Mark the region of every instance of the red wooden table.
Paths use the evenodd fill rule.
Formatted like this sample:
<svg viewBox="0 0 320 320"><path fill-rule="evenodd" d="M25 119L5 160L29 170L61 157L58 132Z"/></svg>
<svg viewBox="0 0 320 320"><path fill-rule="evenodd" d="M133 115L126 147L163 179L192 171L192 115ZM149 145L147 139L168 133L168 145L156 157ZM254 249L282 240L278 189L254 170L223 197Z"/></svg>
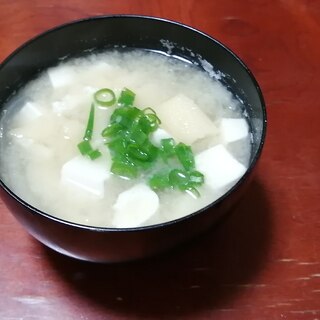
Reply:
<svg viewBox="0 0 320 320"><path fill-rule="evenodd" d="M67 319L306 319L320 320L320 150L320 106L319 102L320 80L320 0L314 0L176 0L155 1L131 0L66 0L62 1L36 0L0 1L0 61L26 40L47 29L68 21L93 15L124 13L151 15L177 20L202 30L220 40L237 53L253 71L264 92L268 110L268 130L266 146L252 185L242 202L227 221L192 244L169 254L149 260L120 265L97 265L73 260L53 252L32 239L13 218L4 205L0 202L0 320Z"/></svg>

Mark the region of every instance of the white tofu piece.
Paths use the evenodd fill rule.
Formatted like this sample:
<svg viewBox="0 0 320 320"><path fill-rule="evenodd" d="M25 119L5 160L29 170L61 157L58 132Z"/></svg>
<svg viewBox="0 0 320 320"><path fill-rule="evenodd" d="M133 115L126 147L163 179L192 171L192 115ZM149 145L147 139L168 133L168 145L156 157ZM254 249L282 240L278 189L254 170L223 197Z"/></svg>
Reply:
<svg viewBox="0 0 320 320"><path fill-rule="evenodd" d="M141 183L136 185L129 189L119 194L115 204L113 206L115 213L113 219L113 225L118 228L123 228L136 227L140 226L145 222L158 210L159 204L159 199L157 194L146 185Z"/></svg>
<svg viewBox="0 0 320 320"><path fill-rule="evenodd" d="M243 139L243 138L247 137L249 132L249 128L247 123L245 119L241 119L223 118L220 123L221 135L222 138L224 142L229 143L227 142L232 142Z"/></svg>
<svg viewBox="0 0 320 320"><path fill-rule="evenodd" d="M57 114L64 114L77 108L83 104L84 96L80 94L76 95L66 94L61 100L57 100L52 102L52 111Z"/></svg>
<svg viewBox="0 0 320 320"><path fill-rule="evenodd" d="M23 147L27 147L31 146L34 142L34 139L33 139L29 137L25 136L23 130L20 129L22 128L17 128L13 129L9 132L10 136L14 137L16 141L19 145Z"/></svg>
<svg viewBox="0 0 320 320"><path fill-rule="evenodd" d="M141 86L139 87L135 90L136 94L135 101L136 105L140 107L141 108L148 107L152 107L156 104L159 104L170 98L175 93L168 92L165 90L159 90L159 84L154 83L150 82L152 83L145 83Z"/></svg>
<svg viewBox="0 0 320 320"><path fill-rule="evenodd" d="M104 86L101 82L101 81L105 81L109 78L114 79L118 78L119 75L124 75L123 69L117 66L111 65L103 61L99 61L101 62L95 62L91 64L89 69L86 65L83 67L81 71L81 81L82 83L88 85L86 86L91 86L99 88L105 87L109 87L109 80Z"/></svg>
<svg viewBox="0 0 320 320"><path fill-rule="evenodd" d="M24 126L15 128L15 129L10 131L10 134L17 138L26 139L30 139L35 142L42 144L46 144L50 141L56 139L57 134L60 134L59 130L57 130L57 125L55 119L52 119L52 117L45 115L42 116L35 119L31 122L24 124Z"/></svg>
<svg viewBox="0 0 320 320"><path fill-rule="evenodd" d="M80 121L75 120L63 119L62 126L62 128L63 138L67 140L74 139L81 140L83 133L84 129L84 125L79 122Z"/></svg>
<svg viewBox="0 0 320 320"><path fill-rule="evenodd" d="M154 145L159 147L161 144L161 140L163 139L172 138L172 137L168 132L161 128L158 128L150 135L150 139L151 141Z"/></svg>
<svg viewBox="0 0 320 320"><path fill-rule="evenodd" d="M191 144L200 139L216 134L217 130L215 125L205 113L195 104L193 100L182 94L179 94L159 105L155 106L155 110L162 123L162 127L169 133L179 142L183 142L187 144Z"/></svg>
<svg viewBox="0 0 320 320"><path fill-rule="evenodd" d="M200 153L195 156L195 162L197 170L203 173L205 177L205 183L213 189L217 189L225 187L234 182L240 179L242 175L246 172L246 167L236 160L226 149L221 143Z"/></svg>
<svg viewBox="0 0 320 320"><path fill-rule="evenodd" d="M47 72L51 83L54 88L60 88L68 85L74 82L77 78L76 72L74 70L71 66L59 66L57 67L49 68Z"/></svg>
<svg viewBox="0 0 320 320"><path fill-rule="evenodd" d="M40 162L49 159L54 156L54 154L53 150L46 146L42 144L36 143L32 143L29 148L28 152L33 154L32 158L36 159L34 160Z"/></svg>
<svg viewBox="0 0 320 320"><path fill-rule="evenodd" d="M124 76L119 76L114 79L114 88L122 90L125 87L135 92L138 90L136 90L145 80L144 75L139 72L126 72L126 75Z"/></svg>
<svg viewBox="0 0 320 320"><path fill-rule="evenodd" d="M37 104L36 104L32 102L27 102L21 109L18 114L18 121L20 122L31 121L41 116L43 113Z"/></svg>
<svg viewBox="0 0 320 320"><path fill-rule="evenodd" d="M114 66L109 64L104 61L99 61L95 63L90 67L85 70L86 75L89 73L91 73L96 76L102 74L108 75L108 71L109 72L115 71L113 70L118 68Z"/></svg>
<svg viewBox="0 0 320 320"><path fill-rule="evenodd" d="M83 156L78 156L73 158L64 164L61 171L61 182L65 184L70 184L82 189L100 198L104 197L104 186L105 182L110 176L110 172L107 167L104 161L99 161L99 159L93 161Z"/></svg>
<svg viewBox="0 0 320 320"><path fill-rule="evenodd" d="M42 161L48 159L53 156L53 150L49 148L43 144L35 142L34 139L29 138L23 135L23 134L18 128L10 131L10 136L14 137L17 143L22 147L26 149L27 149L27 154L32 156L35 160L36 161Z"/></svg>
<svg viewBox="0 0 320 320"><path fill-rule="evenodd" d="M63 101L60 100L52 102L52 111L59 114L69 109L69 106Z"/></svg>

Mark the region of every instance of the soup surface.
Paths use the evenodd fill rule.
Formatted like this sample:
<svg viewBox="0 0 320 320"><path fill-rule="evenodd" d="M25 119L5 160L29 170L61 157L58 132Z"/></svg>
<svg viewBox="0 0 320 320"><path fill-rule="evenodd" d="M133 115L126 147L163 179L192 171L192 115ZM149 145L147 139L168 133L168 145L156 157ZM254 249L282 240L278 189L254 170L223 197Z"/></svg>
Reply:
<svg viewBox="0 0 320 320"><path fill-rule="evenodd" d="M62 219L86 225L108 227L133 227L155 224L179 218L202 208L216 200L235 184L245 172L250 158L250 131L241 105L221 83L196 66L181 60L161 54L142 50L122 51L114 50L62 62L58 65L45 71L36 79L29 83L5 105L1 120L0 158L2 179L18 196L38 209ZM148 184L148 172L140 174L133 180L111 173L112 155L101 132L106 128L117 105L106 107L95 104L94 125L91 144L102 155L93 161L80 153L77 145L83 140L94 95L101 88L110 88L118 98L125 87L135 93L134 106L140 109L152 108L161 122L159 128L149 135L151 143L160 148L162 139L173 138L176 143L181 142L191 147L195 161L195 169L204 175L204 183L197 188L200 196L174 188L154 191ZM160 166L168 166L165 160Z"/></svg>

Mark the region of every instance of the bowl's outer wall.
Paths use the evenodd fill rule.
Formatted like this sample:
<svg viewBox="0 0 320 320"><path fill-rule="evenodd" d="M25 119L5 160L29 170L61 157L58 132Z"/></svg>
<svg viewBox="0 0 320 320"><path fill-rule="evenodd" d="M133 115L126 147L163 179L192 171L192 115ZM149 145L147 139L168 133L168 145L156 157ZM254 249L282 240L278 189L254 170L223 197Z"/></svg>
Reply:
<svg viewBox="0 0 320 320"><path fill-rule="evenodd" d="M105 49L125 45L129 47L141 48L164 51L168 51L161 40L167 40L177 45L171 49L170 53L199 63L199 56L214 65L216 69L228 75L222 79L233 93L238 96L249 105L249 115L263 124L265 115L262 97L256 83L244 65L222 46L208 37L190 28L186 28L181 25L162 20L137 17L114 16L110 17L91 19L78 22L55 29L29 42L10 56L3 64L0 69L0 106L7 100L12 93L27 81L33 78L42 70L57 63L62 57L77 55L81 52L93 49ZM201 232L217 221L219 217L229 209L238 197L245 184L241 183L239 187L222 201L203 212L181 220L177 223L164 224L161 228L152 227L128 231L95 231L70 224L65 224L41 214L24 205L18 198L9 193L5 189L1 189L1 196L8 207L32 235L50 247L63 253L82 259L94 261L117 261L128 260L142 257L164 250L188 239ZM257 156L263 135L262 131L253 129L254 140L253 145L253 159Z"/></svg>
<svg viewBox="0 0 320 320"><path fill-rule="evenodd" d="M224 216L237 203L248 184L248 179L236 192L232 193L228 196L228 200L206 210L187 219L158 227L147 229L125 231L109 230L96 231L51 219L38 213L17 201L9 194L4 189L0 189L0 195L6 205L16 218L26 229L31 235L44 244L58 252L78 259L96 262L119 262L133 260L150 256L163 252L185 242L206 231Z"/></svg>

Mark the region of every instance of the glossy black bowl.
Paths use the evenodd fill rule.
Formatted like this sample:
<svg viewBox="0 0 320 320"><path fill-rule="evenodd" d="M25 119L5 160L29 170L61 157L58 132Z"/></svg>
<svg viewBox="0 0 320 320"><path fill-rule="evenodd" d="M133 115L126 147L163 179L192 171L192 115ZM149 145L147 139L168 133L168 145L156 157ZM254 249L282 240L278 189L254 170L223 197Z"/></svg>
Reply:
<svg viewBox="0 0 320 320"><path fill-rule="evenodd" d="M117 47L140 48L161 51L173 56L177 56L197 64L208 72L214 71L220 76L221 80L237 98L242 100L248 114L253 138L251 162L248 170L242 178L230 191L207 207L183 218L154 226L124 229L90 227L65 221L54 217L33 207L21 199L0 180L0 194L7 207L30 234L47 246L61 253L80 259L98 262L110 262L130 260L144 257L164 251L186 241L203 232L219 220L233 206L243 193L262 150L266 128L266 114L264 102L259 86L250 71L238 57L223 45L209 36L197 30L175 22L151 17L118 15L92 18L66 24L48 31L31 40L19 48L4 61L0 68L0 107L4 104L18 89L44 69L55 64L63 57L78 56L92 50L100 50Z"/></svg>

